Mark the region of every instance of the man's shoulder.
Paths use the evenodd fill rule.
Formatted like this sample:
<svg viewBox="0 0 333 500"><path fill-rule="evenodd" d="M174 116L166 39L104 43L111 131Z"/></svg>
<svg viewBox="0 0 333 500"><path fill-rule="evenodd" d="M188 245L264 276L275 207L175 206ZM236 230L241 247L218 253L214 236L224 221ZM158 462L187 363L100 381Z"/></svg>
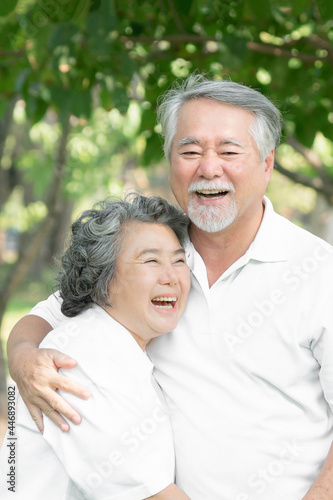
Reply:
<svg viewBox="0 0 333 500"><path fill-rule="evenodd" d="M286 237L290 238L290 242L296 244L297 247L299 247L301 243L311 246L316 245L320 245L327 248L331 248L333 253L333 247L326 241L320 237L314 234L307 229L300 226L286 218L274 212L274 216L278 226L279 226L284 230Z"/></svg>
<svg viewBox="0 0 333 500"><path fill-rule="evenodd" d="M314 245L319 244L325 247L331 247L329 243L313 233L279 214L275 211L271 202L266 196L265 199L265 216L267 213L267 223L271 226L273 226L275 232L285 239L289 239L289 244L296 244L297 248L301 241L303 244Z"/></svg>

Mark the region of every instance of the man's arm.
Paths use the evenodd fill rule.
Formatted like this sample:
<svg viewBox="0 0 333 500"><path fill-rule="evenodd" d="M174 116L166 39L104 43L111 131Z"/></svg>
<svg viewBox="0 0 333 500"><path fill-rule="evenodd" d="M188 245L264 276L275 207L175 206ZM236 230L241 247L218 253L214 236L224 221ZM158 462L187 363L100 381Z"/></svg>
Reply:
<svg viewBox="0 0 333 500"><path fill-rule="evenodd" d="M303 498L303 500L333 500L333 443L329 452L320 474L307 493Z"/></svg>
<svg viewBox="0 0 333 500"><path fill-rule="evenodd" d="M145 500L190 500L190 497L174 484L170 484L169 486L157 494L150 497Z"/></svg>
<svg viewBox="0 0 333 500"><path fill-rule="evenodd" d="M76 365L76 361L69 357L53 349L38 349L39 345L46 335L52 330L52 326L45 320L38 316L28 315L21 319L14 327L8 339L7 348L8 363L11 376L17 384L20 393L30 413L38 428L42 433L44 429L42 411L65 432L70 427L61 414L76 424L80 423L81 417L55 390L61 389L86 399L90 397L90 393L81 385L58 373L59 368L71 368Z"/></svg>

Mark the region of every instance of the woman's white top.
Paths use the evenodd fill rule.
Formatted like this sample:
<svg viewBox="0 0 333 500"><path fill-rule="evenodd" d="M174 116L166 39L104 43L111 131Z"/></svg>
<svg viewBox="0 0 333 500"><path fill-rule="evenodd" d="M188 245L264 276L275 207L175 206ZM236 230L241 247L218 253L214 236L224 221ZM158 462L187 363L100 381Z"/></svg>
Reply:
<svg viewBox="0 0 333 500"><path fill-rule="evenodd" d="M0 499L33 500L45 499L52 500L78 499L101 500L140 500L156 494L174 481L174 450L171 426L159 387L152 377L153 365L128 331L98 306L94 306L73 318L67 320L49 334L39 347L58 349L77 360L78 364L74 369L60 371L88 388L93 395L88 401L64 392L60 393L83 417L80 425L70 424L70 432L64 433L50 420L44 416L45 429L43 437L38 431L20 396L17 401L16 430L15 495L8 488L6 473L10 471L9 457L11 436L7 433L0 452Z"/></svg>

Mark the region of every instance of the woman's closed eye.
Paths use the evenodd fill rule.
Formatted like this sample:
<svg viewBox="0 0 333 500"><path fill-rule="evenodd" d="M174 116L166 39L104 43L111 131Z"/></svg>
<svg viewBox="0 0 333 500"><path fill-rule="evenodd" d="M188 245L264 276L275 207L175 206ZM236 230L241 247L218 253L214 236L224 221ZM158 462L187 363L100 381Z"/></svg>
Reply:
<svg viewBox="0 0 333 500"><path fill-rule="evenodd" d="M181 259L177 259L174 263L175 264L186 264L186 259L184 258L179 258Z"/></svg>

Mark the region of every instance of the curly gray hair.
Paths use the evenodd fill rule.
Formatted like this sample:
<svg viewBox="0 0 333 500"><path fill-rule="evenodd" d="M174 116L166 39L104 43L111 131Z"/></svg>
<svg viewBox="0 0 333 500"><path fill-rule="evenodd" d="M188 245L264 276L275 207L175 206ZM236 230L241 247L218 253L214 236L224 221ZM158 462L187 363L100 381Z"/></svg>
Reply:
<svg viewBox="0 0 333 500"><path fill-rule="evenodd" d="M123 227L126 222L140 222L159 223L171 227L182 246L186 242L189 220L186 215L175 208L164 199L157 196L145 197L139 194L133 193L126 196L124 200L106 200L97 204L90 210L84 211L80 217L73 223L70 245L61 259L62 268L57 279L60 290L60 295L63 300L61 307L62 313L69 317L73 317L93 303L103 306L110 305L108 294L108 287L115 274L117 258L121 250L124 232Z"/></svg>
<svg viewBox="0 0 333 500"><path fill-rule="evenodd" d="M266 158L270 151L278 146L280 142L282 121L280 112L269 99L259 92L247 86L231 81L224 80L220 81L209 80L204 75L193 73L185 80L180 83L176 82L173 87L160 97L158 104L157 115L162 127L162 135L164 139L164 153L170 164L172 142L177 130L177 124L179 111L182 106L187 102L194 99L206 99L215 100L225 104L249 111L254 114L254 121L250 128L250 132L257 145L261 163Z"/></svg>

